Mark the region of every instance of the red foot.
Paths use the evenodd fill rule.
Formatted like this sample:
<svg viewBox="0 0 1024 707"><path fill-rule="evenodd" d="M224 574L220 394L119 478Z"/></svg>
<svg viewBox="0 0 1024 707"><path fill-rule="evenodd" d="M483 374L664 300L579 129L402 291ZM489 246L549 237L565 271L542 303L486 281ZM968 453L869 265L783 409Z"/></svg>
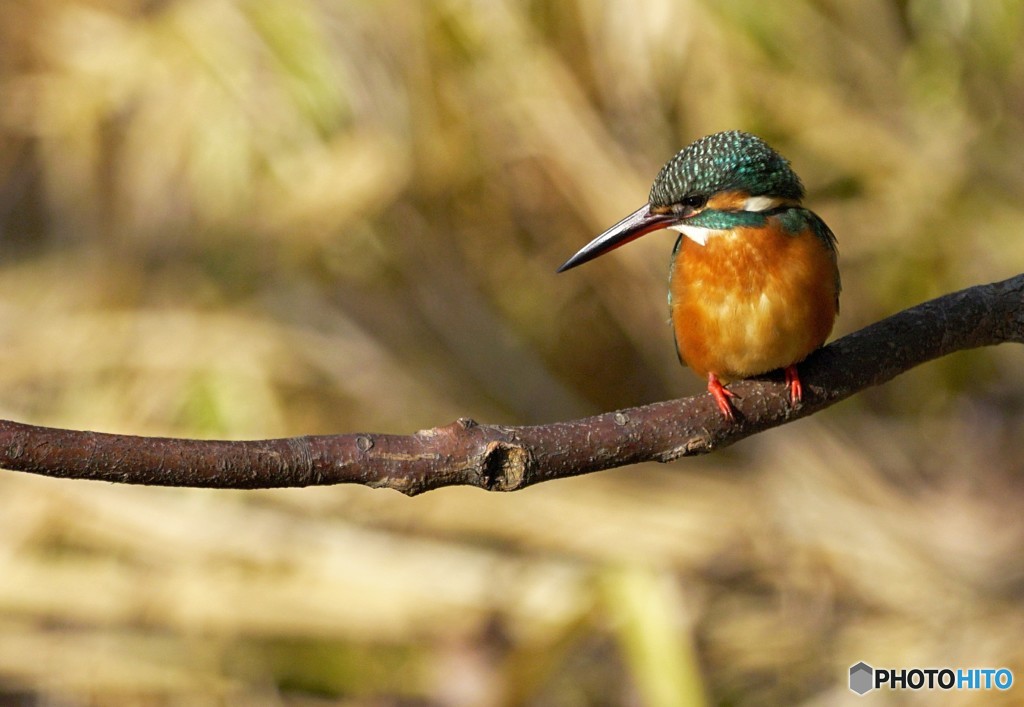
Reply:
<svg viewBox="0 0 1024 707"><path fill-rule="evenodd" d="M800 381L798 371L796 365L792 365L785 368L785 382L789 389L789 395L791 404L796 405L802 400L802 385Z"/></svg>
<svg viewBox="0 0 1024 707"><path fill-rule="evenodd" d="M729 399L737 397L737 394L727 389L718 379L714 373L708 373L708 391L713 397L719 409L727 420L731 422L735 422L734 408Z"/></svg>

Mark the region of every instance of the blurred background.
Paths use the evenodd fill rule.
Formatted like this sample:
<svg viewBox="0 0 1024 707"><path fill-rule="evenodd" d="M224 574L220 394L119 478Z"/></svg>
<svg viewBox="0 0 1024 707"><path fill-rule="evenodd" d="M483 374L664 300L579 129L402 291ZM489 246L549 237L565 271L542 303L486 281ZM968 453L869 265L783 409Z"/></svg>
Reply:
<svg viewBox="0 0 1024 707"><path fill-rule="evenodd" d="M776 4L747 0L572 0L562 3L473 0L2 0L0 25L0 416L29 423L123 433L235 439L362 431L408 433L468 416L490 423L537 424L702 392L703 383L676 363L664 300L672 234L653 235L567 275L553 270L583 243L643 203L658 168L683 145L709 132L740 127L763 136L790 159L808 187L808 202L838 234L844 285L838 336L938 294L1011 276L1024 269L1024 3L1008 0L802 0ZM1008 667L1024 682L1024 513L1021 350L1005 347L948 356L797 424L768 432L704 459L627 468L502 495L450 488L415 498L357 487L248 492L137 488L0 473L0 703L18 705L523 705L858 704L846 685L849 665ZM1007 693L942 694L945 703L1020 702L1019 686ZM914 694L899 703L930 702L936 695Z"/></svg>

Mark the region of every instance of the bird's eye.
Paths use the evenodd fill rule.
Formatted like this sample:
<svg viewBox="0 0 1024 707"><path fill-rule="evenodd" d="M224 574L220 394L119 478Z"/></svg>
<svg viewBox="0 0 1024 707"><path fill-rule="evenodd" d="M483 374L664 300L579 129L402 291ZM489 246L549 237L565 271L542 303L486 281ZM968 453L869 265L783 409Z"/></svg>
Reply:
<svg viewBox="0 0 1024 707"><path fill-rule="evenodd" d="M708 200L706 196L702 195L692 195L684 198L679 202L681 206L691 211L699 209L705 206Z"/></svg>

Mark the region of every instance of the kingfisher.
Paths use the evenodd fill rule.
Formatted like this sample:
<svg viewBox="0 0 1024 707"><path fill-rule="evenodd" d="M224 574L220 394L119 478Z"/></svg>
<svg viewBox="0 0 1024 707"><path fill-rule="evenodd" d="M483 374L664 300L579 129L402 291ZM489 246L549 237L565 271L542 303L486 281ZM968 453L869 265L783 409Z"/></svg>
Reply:
<svg viewBox="0 0 1024 707"><path fill-rule="evenodd" d="M801 205L805 189L789 162L759 137L734 129L706 136L681 149L657 174L647 203L589 242L558 269L558 273L573 268L644 235L664 228L679 232L672 254L668 301L677 354L681 362L707 381L707 387L722 415L730 422L736 420L727 383L783 368L791 405L798 405L804 393L796 366L828 339L839 310L840 279L835 236L821 218Z"/></svg>

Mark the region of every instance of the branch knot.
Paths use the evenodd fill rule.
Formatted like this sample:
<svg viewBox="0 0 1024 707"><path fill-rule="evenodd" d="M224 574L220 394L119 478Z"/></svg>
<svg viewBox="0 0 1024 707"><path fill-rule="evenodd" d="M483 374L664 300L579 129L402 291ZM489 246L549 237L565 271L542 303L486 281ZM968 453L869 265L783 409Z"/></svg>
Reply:
<svg viewBox="0 0 1024 707"><path fill-rule="evenodd" d="M514 491L529 484L529 478L536 464L529 450L522 445L503 441L492 441L486 445L481 466L483 477L484 489L496 491Z"/></svg>

